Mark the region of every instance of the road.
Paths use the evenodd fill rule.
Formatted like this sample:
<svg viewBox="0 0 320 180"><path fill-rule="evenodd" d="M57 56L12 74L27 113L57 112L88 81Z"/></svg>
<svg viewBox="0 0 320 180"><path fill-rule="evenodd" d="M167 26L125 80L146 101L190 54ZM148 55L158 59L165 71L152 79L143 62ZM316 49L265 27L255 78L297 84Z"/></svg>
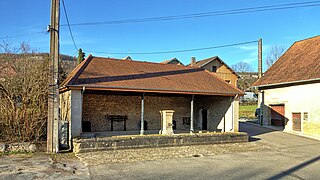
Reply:
<svg viewBox="0 0 320 180"><path fill-rule="evenodd" d="M181 158L161 160L146 161L142 161L131 163L104 164L89 166L90 175L92 179L320 179L320 141L298 136L253 125L249 123L240 123L240 130L247 132L251 135L251 142L260 146L268 146L268 149L263 151L231 153L198 157Z"/></svg>

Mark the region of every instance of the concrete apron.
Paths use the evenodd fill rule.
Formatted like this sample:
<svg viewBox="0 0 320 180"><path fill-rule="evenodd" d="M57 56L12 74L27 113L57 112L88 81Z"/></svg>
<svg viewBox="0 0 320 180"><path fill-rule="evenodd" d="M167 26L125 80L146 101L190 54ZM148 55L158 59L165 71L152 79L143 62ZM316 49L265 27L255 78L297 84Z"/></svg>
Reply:
<svg viewBox="0 0 320 180"><path fill-rule="evenodd" d="M73 140L73 151L76 153L97 151L106 150L126 149L139 148L150 148L159 147L176 146L208 144L231 143L248 142L249 138L247 133L241 132L230 132L220 133L208 132L206 133L192 133L194 134L187 133L173 134L175 135L150 134L146 133L146 135L116 135L115 132L113 136L110 134L105 134L104 137L102 133L96 134L94 136L75 138Z"/></svg>

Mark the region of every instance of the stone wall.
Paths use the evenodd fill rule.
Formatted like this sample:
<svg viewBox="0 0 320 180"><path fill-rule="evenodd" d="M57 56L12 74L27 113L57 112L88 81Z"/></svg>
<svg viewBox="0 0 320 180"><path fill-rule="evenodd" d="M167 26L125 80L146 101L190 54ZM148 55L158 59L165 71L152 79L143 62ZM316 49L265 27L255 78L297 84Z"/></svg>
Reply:
<svg viewBox="0 0 320 180"><path fill-rule="evenodd" d="M138 136L140 135L132 136L115 137L99 138L78 139L74 139L73 144L73 151L77 153L82 152L96 151L103 150L127 149L132 148L160 147L171 146L179 146L192 145L207 144L230 143L248 142L249 138L247 133L241 132L236 133L213 133L191 134L184 134L169 136L165 135L151 136Z"/></svg>
<svg viewBox="0 0 320 180"><path fill-rule="evenodd" d="M36 152L38 149L36 144L24 142L25 143L0 143L0 153L13 152Z"/></svg>
<svg viewBox="0 0 320 180"><path fill-rule="evenodd" d="M229 132L234 130L232 128L232 124L234 120L234 111L232 111L232 104L233 100L232 97L214 96L203 96L201 97L196 97L195 100L196 104L195 113L195 119L197 119L196 124L197 129L202 129L202 117L201 110L203 109L207 109L207 114L208 122L207 126L209 131L225 132Z"/></svg>
<svg viewBox="0 0 320 180"><path fill-rule="evenodd" d="M83 96L83 121L89 121L91 124L91 131L95 132L110 131L111 129L111 122L107 117L110 115L124 115L128 116L126 127L127 131L136 131L140 130L141 96L131 95L133 96L118 95L94 94L86 92ZM191 95L183 97L181 96L151 96L145 95L145 105L144 103L145 110L144 119L148 124L148 130L161 130L161 120L159 111L164 110L174 110L173 118L176 122L176 130L189 130L191 126L183 124L183 117L190 117L190 111ZM212 96L195 96L194 117L194 126L196 130L201 130L201 109L208 109L208 130L213 131L233 131L232 128L234 120L234 113L232 105L233 100L232 97ZM123 131L123 122L115 122L113 126L113 131Z"/></svg>
<svg viewBox="0 0 320 180"><path fill-rule="evenodd" d="M107 118L109 114L110 115L125 115L129 117L126 124L126 130L140 130L141 106L141 96L108 95L96 94L84 94L83 103L83 121L91 121L91 131L111 131L111 121ZM145 106L144 120L148 122L147 126L148 130L161 130L160 122L161 123L160 115L159 111L168 109L175 111L173 118L177 121L177 129L185 130L189 128L183 125L182 117L190 117L190 98L186 97L167 97L145 96L145 101L144 108ZM123 122L114 122L113 131L123 130Z"/></svg>

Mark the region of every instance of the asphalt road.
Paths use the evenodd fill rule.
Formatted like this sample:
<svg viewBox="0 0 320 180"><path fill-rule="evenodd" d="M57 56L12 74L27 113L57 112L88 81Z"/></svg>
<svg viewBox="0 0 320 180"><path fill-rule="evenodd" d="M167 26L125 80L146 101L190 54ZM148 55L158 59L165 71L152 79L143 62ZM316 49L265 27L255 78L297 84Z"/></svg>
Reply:
<svg viewBox="0 0 320 180"><path fill-rule="evenodd" d="M251 135L251 143L255 143L259 145L269 146L270 148L265 151L253 152L246 152L197 157L148 161L143 161L131 163L107 164L102 164L94 166L89 166L90 175L92 179L320 179L320 141L314 140L286 133L252 125L248 123L240 123L240 130L247 132Z"/></svg>

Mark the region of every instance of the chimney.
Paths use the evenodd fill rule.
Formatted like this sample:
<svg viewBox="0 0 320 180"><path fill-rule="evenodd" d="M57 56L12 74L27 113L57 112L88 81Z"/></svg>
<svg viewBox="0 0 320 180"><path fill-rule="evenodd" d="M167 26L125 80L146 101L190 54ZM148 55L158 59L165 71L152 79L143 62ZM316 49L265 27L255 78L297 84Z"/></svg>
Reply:
<svg viewBox="0 0 320 180"><path fill-rule="evenodd" d="M194 66L196 63L196 58L195 57L191 57L191 62L190 66Z"/></svg>

